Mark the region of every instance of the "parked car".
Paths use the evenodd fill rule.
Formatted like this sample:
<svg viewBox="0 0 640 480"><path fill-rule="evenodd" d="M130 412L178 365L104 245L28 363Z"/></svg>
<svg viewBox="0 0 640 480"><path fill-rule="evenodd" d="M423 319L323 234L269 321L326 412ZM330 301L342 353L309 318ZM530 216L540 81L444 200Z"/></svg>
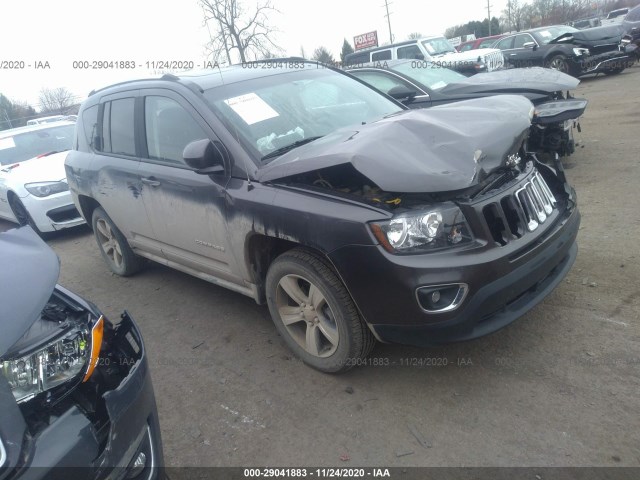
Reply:
<svg viewBox="0 0 640 480"><path fill-rule="evenodd" d="M473 50L485 48L492 48L496 41L504 37L504 35L496 35L485 37L479 38L461 43L455 48L460 52L463 52L469 50Z"/></svg>
<svg viewBox="0 0 640 480"><path fill-rule="evenodd" d="M100 252L113 273L130 276L140 269L143 256L266 303L279 333L294 353L310 366L325 372L343 371L360 363L378 341L423 345L476 338L504 327L537 304L560 283L575 259L579 218L575 195L557 163L554 168L539 163L524 150L534 108L526 97L503 95L413 111L341 70L292 59L280 59L152 80L131 81L94 92L80 108L77 147L67 156L66 167L72 196L85 219L92 225Z"/></svg>
<svg viewBox="0 0 640 480"><path fill-rule="evenodd" d="M399 59L410 59L427 60L444 67L459 71L467 75L501 69L504 65L504 59L500 51L493 49L485 48L469 52L458 52L445 37L435 37L422 38L351 53L345 56L344 65L351 67L371 62L382 62Z"/></svg>
<svg viewBox="0 0 640 480"><path fill-rule="evenodd" d="M626 53L618 51L610 51L593 55L587 45L581 42L590 36L589 31L596 29L579 30L569 26L559 25L533 29L508 36L498 41L495 46L503 51L506 62L514 67L521 67L542 66L555 69L573 76L578 77L589 74L601 73L610 74L620 73L626 66L630 58Z"/></svg>
<svg viewBox="0 0 640 480"><path fill-rule="evenodd" d="M557 154L561 156L570 155L575 151L573 128L579 126L578 120L587 106L587 100L568 97L568 92L576 88L579 83L578 79L554 70L539 67L503 70L467 77L451 70L423 61L398 60L386 62L384 67L374 64L366 65L348 72L381 91L401 101L410 108L424 108L476 98L507 94L520 94L528 98L536 107L532 123L527 149L532 152Z"/></svg>
<svg viewBox="0 0 640 480"><path fill-rule="evenodd" d="M64 168L64 161L74 139L75 123L66 121L0 131L0 218L23 225L29 225L39 233L55 231L76 226L85 223L75 206L69 191Z"/></svg>
<svg viewBox="0 0 640 480"><path fill-rule="evenodd" d="M602 23L599 17L595 16L591 17L577 20L570 23L570 27L571 26L578 29L582 29L596 27L601 26Z"/></svg>
<svg viewBox="0 0 640 480"><path fill-rule="evenodd" d="M156 404L143 341L138 328L127 312L123 312L121 321L115 326L92 304L58 284L59 260L53 251L28 226L0 233L0 413L0 479L35 479L160 478L163 456Z"/></svg>
<svg viewBox="0 0 640 480"><path fill-rule="evenodd" d="M625 47L625 49L629 50L630 46L636 47L631 51L636 60L640 61L640 5L639 5L632 9L631 9L623 21L622 24L625 34L621 42Z"/></svg>
<svg viewBox="0 0 640 480"><path fill-rule="evenodd" d="M629 7L624 7L626 8L622 8L610 11L607 15L605 19L601 20L603 25L607 24L621 23L629 11Z"/></svg>
<svg viewBox="0 0 640 480"><path fill-rule="evenodd" d="M49 116L32 119L27 121L27 126L37 125L39 124L55 122L56 122L68 119L63 115L55 115L53 116Z"/></svg>

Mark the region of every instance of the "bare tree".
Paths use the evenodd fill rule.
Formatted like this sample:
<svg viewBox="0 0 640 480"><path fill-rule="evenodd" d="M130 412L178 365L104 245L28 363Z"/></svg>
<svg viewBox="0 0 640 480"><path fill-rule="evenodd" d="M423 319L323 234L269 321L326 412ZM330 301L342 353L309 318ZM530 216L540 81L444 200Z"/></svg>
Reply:
<svg viewBox="0 0 640 480"><path fill-rule="evenodd" d="M318 62L331 65L335 63L335 61L332 55L325 47L322 46L315 49L312 59Z"/></svg>
<svg viewBox="0 0 640 480"><path fill-rule="evenodd" d="M228 63L232 63L232 53L237 53L237 57L242 62L263 57L274 52L281 52L281 48L272 41L272 36L276 31L269 23L269 13L280 13L272 5L270 0L265 1L256 5L255 10L249 11L242 7L240 0L198 0L203 9L205 24L212 23L213 29L209 28L211 40L208 48L213 59L216 63L224 51Z"/></svg>
<svg viewBox="0 0 640 480"><path fill-rule="evenodd" d="M42 113L50 113L65 114L73 104L74 95L65 87L61 87L57 88L51 89L44 88L40 91L39 98L40 105Z"/></svg>
<svg viewBox="0 0 640 480"><path fill-rule="evenodd" d="M407 38L409 40L416 40L421 38L424 36L419 32L413 32L409 34Z"/></svg>

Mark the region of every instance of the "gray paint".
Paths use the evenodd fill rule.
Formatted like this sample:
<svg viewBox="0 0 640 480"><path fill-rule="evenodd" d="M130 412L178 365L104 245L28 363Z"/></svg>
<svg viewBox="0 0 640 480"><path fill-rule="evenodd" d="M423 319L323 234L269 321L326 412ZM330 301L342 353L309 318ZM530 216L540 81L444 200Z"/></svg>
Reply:
<svg viewBox="0 0 640 480"><path fill-rule="evenodd" d="M505 156L518 150L520 143L530 128L530 116L533 106L529 100L521 96L504 95L499 97L482 98L429 109L405 111L357 128L345 128L289 152L269 164L257 173L259 181L272 181L307 172L348 163L384 191L410 193L455 191L473 186L491 171L504 164Z"/></svg>
<svg viewBox="0 0 640 480"><path fill-rule="evenodd" d="M2 331L0 338L0 356L5 354L9 348L19 340L39 317L42 310L47 303L55 287L59 273L59 261L56 255L29 226L3 232L0 236L0 325Z"/></svg>

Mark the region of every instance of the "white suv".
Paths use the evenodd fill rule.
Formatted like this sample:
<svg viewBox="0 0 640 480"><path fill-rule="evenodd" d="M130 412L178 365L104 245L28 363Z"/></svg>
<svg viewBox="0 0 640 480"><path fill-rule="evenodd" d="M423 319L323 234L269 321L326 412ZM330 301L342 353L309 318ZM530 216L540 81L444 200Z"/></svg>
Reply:
<svg viewBox="0 0 640 480"><path fill-rule="evenodd" d="M433 36L365 50L346 55L344 63L346 67L373 62L381 63L388 60L405 59L426 60L436 65L459 71L467 75L477 73L497 70L504 67L504 58L502 53L499 49L491 48L476 49L463 52L458 52L448 40L441 36Z"/></svg>

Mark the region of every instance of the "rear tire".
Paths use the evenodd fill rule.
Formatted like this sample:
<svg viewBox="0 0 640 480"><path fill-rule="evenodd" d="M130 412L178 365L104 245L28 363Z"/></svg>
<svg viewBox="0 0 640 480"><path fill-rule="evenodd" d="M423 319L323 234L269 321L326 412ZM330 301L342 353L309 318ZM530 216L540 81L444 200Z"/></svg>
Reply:
<svg viewBox="0 0 640 480"><path fill-rule="evenodd" d="M346 371L356 365L370 353L375 343L375 339L359 313L348 291L331 266L321 255L301 248L296 248L281 255L272 263L268 271L266 281L266 292L269 309L277 330L292 351L306 364L320 371L328 373L337 373Z"/></svg>
<svg viewBox="0 0 640 480"><path fill-rule="evenodd" d="M129 276L138 272L142 267L144 263L143 259L134 253L124 236L102 208L100 206L94 210L92 217L92 224L95 238L102 256L108 265L111 271L121 276Z"/></svg>

